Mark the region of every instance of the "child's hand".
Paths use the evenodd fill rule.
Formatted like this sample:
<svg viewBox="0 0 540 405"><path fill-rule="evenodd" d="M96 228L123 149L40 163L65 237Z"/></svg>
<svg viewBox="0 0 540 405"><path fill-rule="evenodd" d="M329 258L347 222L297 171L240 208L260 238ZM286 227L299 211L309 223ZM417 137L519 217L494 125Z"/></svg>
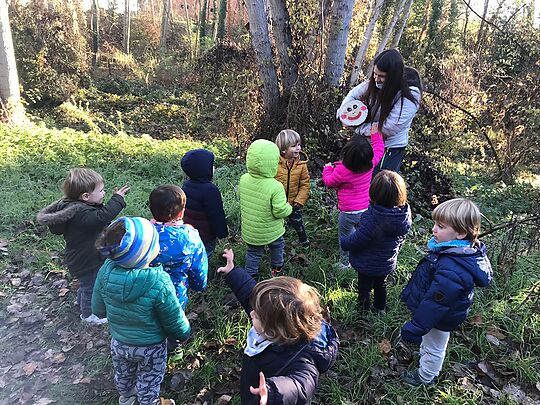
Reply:
<svg viewBox="0 0 540 405"><path fill-rule="evenodd" d="M325 168L327 166L331 167L335 167L335 164L330 162L330 163L325 164Z"/></svg>
<svg viewBox="0 0 540 405"><path fill-rule="evenodd" d="M378 124L379 123L374 123L371 125L370 132L372 134L379 133Z"/></svg>
<svg viewBox="0 0 540 405"><path fill-rule="evenodd" d="M119 189L115 189L115 194L117 194L123 197L129 192L130 188L129 186L125 185Z"/></svg>
<svg viewBox="0 0 540 405"><path fill-rule="evenodd" d="M222 267L219 267L217 270L218 273L222 273L226 275L234 268L234 253L232 249L225 249L223 255L222 255L227 261L226 265Z"/></svg>
<svg viewBox="0 0 540 405"><path fill-rule="evenodd" d="M250 391L253 395L257 395L260 396L260 405L266 405L268 401L268 391L266 385L264 374L260 371L259 376L260 376L259 387L257 388L250 386Z"/></svg>

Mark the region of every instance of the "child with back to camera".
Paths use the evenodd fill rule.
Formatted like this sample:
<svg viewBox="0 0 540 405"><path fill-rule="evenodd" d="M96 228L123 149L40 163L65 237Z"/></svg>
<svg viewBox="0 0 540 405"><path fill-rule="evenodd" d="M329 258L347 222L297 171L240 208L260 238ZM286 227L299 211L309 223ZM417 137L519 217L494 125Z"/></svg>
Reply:
<svg viewBox="0 0 540 405"><path fill-rule="evenodd" d="M213 153L204 149L195 149L187 152L181 160L181 166L183 171L189 178L183 183L182 188L186 195L187 200L184 217L184 222L191 225L197 229L204 244L208 258L210 258L215 248L217 240L228 237L228 231L221 193L217 187L212 183L212 179L214 171L214 161L215 157Z"/></svg>
<svg viewBox="0 0 540 405"><path fill-rule="evenodd" d="M296 131L289 129L285 129L280 132L277 137L275 142L279 149L281 154L276 179L282 183L286 193L287 200L293 209L287 220L288 225L292 227L297 232L300 244L305 247L309 246L309 242L304 225L302 217L302 208L305 204L309 196L310 186L310 178L307 166L307 156L301 151L301 140L300 136Z"/></svg>
<svg viewBox="0 0 540 405"><path fill-rule="evenodd" d="M358 226L352 235L341 238L341 245L344 250L349 252L350 261L352 266L358 273L358 309L369 311L371 304L370 294L373 289L373 307L376 312L383 313L386 309L386 277L395 270L399 251L412 224L411 212L407 200L407 191L405 182L399 174L384 169L374 177L369 189L370 204L367 210L360 219Z"/></svg>
<svg viewBox="0 0 540 405"><path fill-rule="evenodd" d="M441 371L451 331L457 328L466 319L473 301L475 286L486 287L492 279L492 269L486 253L485 245L477 239L480 232L481 215L477 206L468 199L457 198L442 203L435 208L432 214L434 225L432 230L433 236L427 244L428 254L420 261L401 295L401 299L412 313L412 319L401 328L401 339L406 342L420 344L420 357L419 368L402 374L403 381L414 386L433 384Z"/></svg>
<svg viewBox="0 0 540 405"><path fill-rule="evenodd" d="M324 320L317 290L295 278L282 276L262 281L258 283L241 268L234 266L234 255L232 250L226 250L223 256L227 259L227 265L216 270L224 275L227 283L252 321L252 327L249 332L244 353L240 384L241 401L242 405L263 403L274 404L308 404L313 396L317 386L319 374L328 370L335 361L339 345L339 339L333 328Z"/></svg>
<svg viewBox="0 0 540 405"><path fill-rule="evenodd" d="M175 295L175 290L170 278L163 270L162 266L150 267L150 263L159 252L159 240L157 231L147 219L134 217L122 217L109 226L95 244L103 256L108 258L101 268L98 274L92 299L92 308L95 314L108 317L111 336L111 354L114 371L114 382L120 396L118 405L133 405L137 399L140 405L174 404L173 400L159 398L160 386L165 374L167 363L166 336L184 340L190 335L190 325Z"/></svg>
<svg viewBox="0 0 540 405"><path fill-rule="evenodd" d="M107 319L100 319L91 312L91 301L96 275L103 261L94 245L99 235L122 210L126 205L124 198L130 187L124 186L115 192L107 204L103 204L105 192L103 177L93 170L86 168L72 168L64 180L63 187L64 197L44 208L37 215L37 220L39 224L47 225L53 234L62 235L66 243L64 261L71 275L79 280L79 288L77 292L77 303L80 307L81 313L80 317L84 322L95 325L100 325L106 323Z"/></svg>
<svg viewBox="0 0 540 405"><path fill-rule="evenodd" d="M334 163L327 163L323 169L322 180L327 187L337 189L339 215L338 220L338 240L350 236L358 226L361 216L369 205L369 190L373 169L379 162L384 152L384 147L382 136L377 131L377 126L372 126L371 143L362 135L356 135L347 142L342 151L342 160ZM341 257L338 267L343 269L350 266L348 254L341 248Z"/></svg>
<svg viewBox="0 0 540 405"><path fill-rule="evenodd" d="M199 292L205 290L207 283L208 261L204 245L197 230L190 225L186 224L182 221L186 202L186 196L182 189L175 185L162 185L152 191L149 198L149 207L153 217L152 221L159 235L160 252L152 263L153 266L161 264L170 277L175 287L177 297L183 310L185 310L188 300L188 288Z"/></svg>
<svg viewBox="0 0 540 405"><path fill-rule="evenodd" d="M246 166L248 172L242 175L239 182L238 191L240 200L241 218L241 235L247 245L245 269L250 275L255 276L259 271L259 265L266 245L270 250L270 260L272 276L275 276L282 272L284 263L284 252L285 242L283 236L285 232L284 219L292 213L292 206L288 204L284 188L280 182L275 179L277 173L280 156L279 150L276 144L266 140L259 139L253 142L248 149L246 157Z"/></svg>

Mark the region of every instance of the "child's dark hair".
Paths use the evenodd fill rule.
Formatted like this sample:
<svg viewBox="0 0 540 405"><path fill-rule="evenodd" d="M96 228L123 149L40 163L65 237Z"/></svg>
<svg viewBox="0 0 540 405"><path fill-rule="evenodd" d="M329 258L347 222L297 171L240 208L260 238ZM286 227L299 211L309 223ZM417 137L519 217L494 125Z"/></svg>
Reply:
<svg viewBox="0 0 540 405"><path fill-rule="evenodd" d="M123 221L116 221L107 228L105 230L97 240L94 245L103 257L110 257L110 256L117 246L119 246L125 233L126 233L126 229Z"/></svg>
<svg viewBox="0 0 540 405"><path fill-rule="evenodd" d="M154 219L160 222L166 222L177 219L181 211L185 208L186 202L186 196L182 189L175 185L163 185L154 189L151 193L149 199L149 207Z"/></svg>
<svg viewBox="0 0 540 405"><path fill-rule="evenodd" d="M360 135L356 135L346 143L342 150L342 162L345 167L355 173L363 173L369 171L373 166L372 159L373 161L373 149L371 143L365 136Z"/></svg>
<svg viewBox="0 0 540 405"><path fill-rule="evenodd" d="M373 178L370 186L369 193L371 204L380 205L387 208L397 207L405 205L407 201L407 189L404 179L398 173L388 170L382 170Z"/></svg>

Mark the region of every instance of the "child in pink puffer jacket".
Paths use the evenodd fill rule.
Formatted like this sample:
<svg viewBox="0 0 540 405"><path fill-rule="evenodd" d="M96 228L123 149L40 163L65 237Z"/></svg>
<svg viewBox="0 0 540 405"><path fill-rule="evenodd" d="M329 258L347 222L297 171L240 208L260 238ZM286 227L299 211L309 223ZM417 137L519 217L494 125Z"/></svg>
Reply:
<svg viewBox="0 0 540 405"><path fill-rule="evenodd" d="M377 127L373 126L371 132L371 144L366 137L359 135L354 136L342 149L342 160L334 163L329 163L324 166L322 177L323 181L327 187L337 189L339 215L338 224L338 239L351 235L358 225L361 215L369 207L369 190L373 169L380 161L384 153L384 144L381 134L377 132ZM343 268L349 267L349 259L347 253L341 250L341 258L338 267Z"/></svg>

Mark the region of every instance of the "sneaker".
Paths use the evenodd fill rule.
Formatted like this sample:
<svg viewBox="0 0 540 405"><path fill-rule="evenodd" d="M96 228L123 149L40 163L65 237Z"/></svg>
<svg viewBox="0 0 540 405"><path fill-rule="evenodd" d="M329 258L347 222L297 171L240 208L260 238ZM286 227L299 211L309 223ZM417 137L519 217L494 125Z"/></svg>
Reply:
<svg viewBox="0 0 540 405"><path fill-rule="evenodd" d="M89 324L96 325L100 325L107 324L108 322L107 318L100 318L95 315L96 314L91 314L91 315L85 318L83 318L82 313L80 316L81 320Z"/></svg>
<svg viewBox="0 0 540 405"><path fill-rule="evenodd" d="M121 396L119 398L119 405L134 405L136 400L136 396L131 396L127 397Z"/></svg>
<svg viewBox="0 0 540 405"><path fill-rule="evenodd" d="M414 369L416 370L410 371L408 370L402 373L401 376L402 381L410 385L415 386L430 386L434 384L435 382L435 378L428 382L424 382L421 378L419 374L418 369Z"/></svg>
<svg viewBox="0 0 540 405"><path fill-rule="evenodd" d="M175 401L172 399L170 399L160 398L160 405L175 405Z"/></svg>

